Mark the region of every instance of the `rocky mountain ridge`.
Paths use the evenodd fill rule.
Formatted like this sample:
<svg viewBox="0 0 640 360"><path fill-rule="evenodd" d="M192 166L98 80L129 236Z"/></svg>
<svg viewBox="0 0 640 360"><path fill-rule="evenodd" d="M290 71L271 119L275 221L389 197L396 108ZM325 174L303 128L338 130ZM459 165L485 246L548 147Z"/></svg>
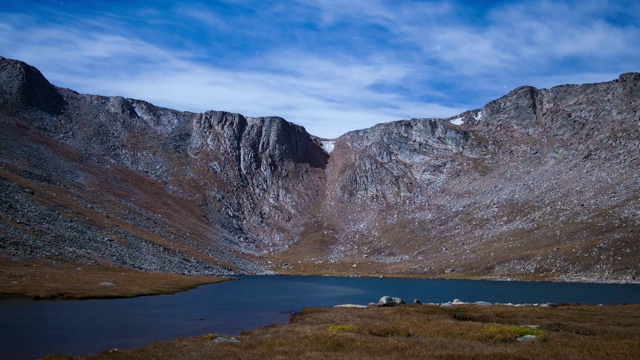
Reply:
<svg viewBox="0 0 640 360"><path fill-rule="evenodd" d="M545 91L523 86L481 108L450 119L426 119L395 122L348 134L338 139L327 173L337 172L335 186L329 186L330 201L338 207L336 219L350 219L336 236L338 258L353 260L366 257L373 269L380 262L399 272L424 273L431 275L460 273L500 277L535 275L540 278L567 279L585 278L602 280L612 277L634 279L638 261L637 251L638 227L638 161L640 153L638 103L639 74L623 74L619 79L608 83L557 87ZM370 210L353 214L350 207ZM347 154L347 160L338 160L339 154ZM386 243L371 239L389 239Z"/></svg>
<svg viewBox="0 0 640 360"><path fill-rule="evenodd" d="M429 276L609 281L634 281L640 266L638 239L640 224L640 73L630 73L608 83L560 86L549 89L521 87L481 108L447 119L414 119L381 124L328 141L311 136L301 127L277 117L252 118L215 110L198 114L161 108L140 100L81 94L51 85L38 70L20 61L0 59L0 231L2 241L0 256L26 262L33 258L126 266L142 270L190 273L292 273Z"/></svg>

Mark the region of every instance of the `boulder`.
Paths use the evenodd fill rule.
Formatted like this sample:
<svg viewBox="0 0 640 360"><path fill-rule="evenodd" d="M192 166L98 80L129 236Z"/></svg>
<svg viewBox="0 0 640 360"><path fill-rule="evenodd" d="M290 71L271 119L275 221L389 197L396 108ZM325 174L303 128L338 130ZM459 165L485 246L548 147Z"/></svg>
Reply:
<svg viewBox="0 0 640 360"><path fill-rule="evenodd" d="M384 296L378 301L378 306L389 306L402 305L406 303L401 299L402 298L388 296Z"/></svg>
<svg viewBox="0 0 640 360"><path fill-rule="evenodd" d="M212 341L216 343L227 342L237 343L241 341L240 340L234 337L228 336L217 336L213 338Z"/></svg>
<svg viewBox="0 0 640 360"><path fill-rule="evenodd" d="M535 341L536 340L536 336L534 335L525 335L518 338L517 339L518 341L523 342Z"/></svg>

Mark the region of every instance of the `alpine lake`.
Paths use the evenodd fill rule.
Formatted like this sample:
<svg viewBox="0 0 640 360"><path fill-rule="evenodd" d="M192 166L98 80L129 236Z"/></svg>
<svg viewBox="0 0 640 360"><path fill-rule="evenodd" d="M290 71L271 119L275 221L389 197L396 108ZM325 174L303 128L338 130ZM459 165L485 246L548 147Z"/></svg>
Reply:
<svg viewBox="0 0 640 360"><path fill-rule="evenodd" d="M291 314L300 311L305 307L329 307L340 304L366 304L377 301L384 295L399 297L409 304L417 299L424 303L444 303L457 299L466 302L486 301L492 303L535 304L556 303L607 304L640 303L640 284L611 284L498 281L451 280L306 276L241 276L237 280L202 286L192 290L173 294L120 299L73 300L35 300L12 298L0 300L0 358L13 359L33 359L48 353L75 355L92 354L115 348L121 349L139 347L158 340L169 340L179 337L213 333L236 335L245 330L275 324L286 324Z"/></svg>

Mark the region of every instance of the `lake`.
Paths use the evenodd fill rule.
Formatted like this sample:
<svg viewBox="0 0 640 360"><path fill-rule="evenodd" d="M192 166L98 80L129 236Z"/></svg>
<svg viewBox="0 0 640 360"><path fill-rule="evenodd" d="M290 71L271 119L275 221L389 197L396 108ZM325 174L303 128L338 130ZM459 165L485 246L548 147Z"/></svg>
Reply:
<svg viewBox="0 0 640 360"><path fill-rule="evenodd" d="M287 323L290 314L310 306L330 306L347 303L364 304L375 302L383 295L402 297L408 304L416 298L424 302L445 302L457 299L468 302L483 301L507 303L560 303L605 304L640 303L640 285L526 282L515 282L414 279L277 276L242 276L240 280L202 286L190 291L170 295L148 296L128 299L35 301L23 299L6 299L0 301L0 359L31 359L50 353L74 355L94 354L107 349L139 347L156 340L164 340L213 332L236 335L245 330L276 323Z"/></svg>

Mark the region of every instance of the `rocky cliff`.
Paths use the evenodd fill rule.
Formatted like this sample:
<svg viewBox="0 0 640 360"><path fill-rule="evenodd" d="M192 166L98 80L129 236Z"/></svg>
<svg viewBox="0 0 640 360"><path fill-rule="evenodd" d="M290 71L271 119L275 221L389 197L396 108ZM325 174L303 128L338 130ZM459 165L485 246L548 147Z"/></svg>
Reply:
<svg viewBox="0 0 640 360"><path fill-rule="evenodd" d="M447 119L414 119L381 124L368 129L351 132L329 142L309 135L303 128L276 117L254 118L223 112L190 113L160 108L139 100L81 94L51 85L36 69L16 60L0 59L0 212L1 256L26 261L37 256L81 263L116 264L147 270L192 273L260 273L268 271L295 273L390 274L500 278L572 279L633 281L640 267L639 231L640 227L640 73L624 74L612 82L538 89L523 86L481 108Z"/></svg>
<svg viewBox="0 0 640 360"><path fill-rule="evenodd" d="M194 273L263 272L256 255L283 249L294 239L307 208L319 198L328 156L305 130L280 118L251 118L224 112L189 113L160 108L139 100L78 94L70 90L54 87L35 68L20 62L2 59L0 63L1 112L0 125L0 163L2 255L22 259L37 256L60 258L68 261L123 265L146 270Z"/></svg>

